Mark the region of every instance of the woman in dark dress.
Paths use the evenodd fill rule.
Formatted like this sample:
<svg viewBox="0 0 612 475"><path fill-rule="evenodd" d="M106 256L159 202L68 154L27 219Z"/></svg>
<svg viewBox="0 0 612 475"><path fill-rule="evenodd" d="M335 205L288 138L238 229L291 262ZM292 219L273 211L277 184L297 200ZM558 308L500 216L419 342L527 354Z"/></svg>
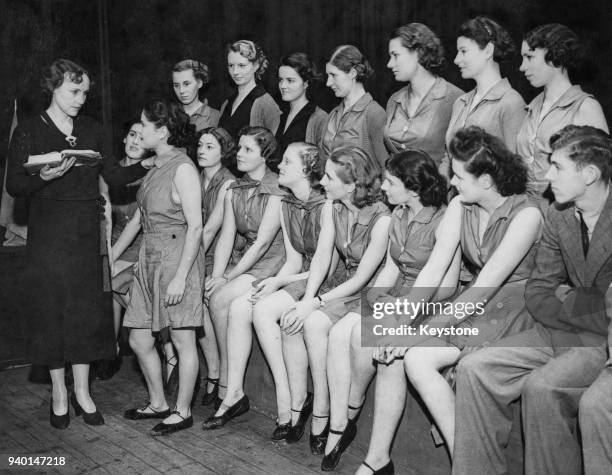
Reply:
<svg viewBox="0 0 612 475"><path fill-rule="evenodd" d="M111 303L103 293L102 264L100 257L100 210L98 180L100 173L108 184L117 185L133 182L145 174L145 170L139 163L125 169L105 154L102 129L95 120L78 114L86 99L90 84L89 73L70 60L58 59L44 72L42 88L52 96L49 108L39 115L22 123L15 131L9 152L7 189L12 196L30 196L29 232L27 248L27 287L32 289L31 312L28 316L27 356L32 363L49 366L52 380L52 400L50 408L50 423L57 428L65 428L69 426L68 395L64 379L65 362L71 362L74 380L74 391L70 399L78 416L83 413L86 424L103 425L104 420L90 397L88 383L90 361L114 356L115 350L112 318L107 312ZM94 150L103 154L98 166L74 166L74 159L66 159L57 167L44 166L36 175L28 175L23 166L30 156L67 149Z"/></svg>
<svg viewBox="0 0 612 475"><path fill-rule="evenodd" d="M240 40L226 47L228 72L237 88L235 93L226 99L223 103L220 110L221 116L218 125L228 131L234 138L238 138L239 131L246 126L259 126L264 127L275 133L278 127L280 118L280 109L274 100L259 82L268 66L268 61L262 49L252 41L246 40Z"/></svg>

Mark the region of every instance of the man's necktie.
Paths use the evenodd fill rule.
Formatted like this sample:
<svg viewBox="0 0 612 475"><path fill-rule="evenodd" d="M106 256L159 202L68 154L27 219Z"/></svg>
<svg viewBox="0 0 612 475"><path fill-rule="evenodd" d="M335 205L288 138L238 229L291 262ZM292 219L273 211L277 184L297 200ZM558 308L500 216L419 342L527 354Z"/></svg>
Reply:
<svg viewBox="0 0 612 475"><path fill-rule="evenodd" d="M588 252L589 246L589 238L588 229L584 220L581 212L577 212L580 220L580 224L582 244L584 256L586 258Z"/></svg>

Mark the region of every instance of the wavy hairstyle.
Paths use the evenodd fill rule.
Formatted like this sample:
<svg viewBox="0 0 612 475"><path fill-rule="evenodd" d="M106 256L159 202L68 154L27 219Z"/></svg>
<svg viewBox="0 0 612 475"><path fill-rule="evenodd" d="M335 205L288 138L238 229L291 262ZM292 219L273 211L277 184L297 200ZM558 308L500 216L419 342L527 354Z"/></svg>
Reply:
<svg viewBox="0 0 612 475"><path fill-rule="evenodd" d="M348 145L339 147L333 150L329 158L337 167L337 174L341 181L346 184L355 184L355 189L352 198L352 202L358 209L382 200L381 180L379 170L372 162L364 151L355 146Z"/></svg>
<svg viewBox="0 0 612 475"><path fill-rule="evenodd" d="M171 102L160 100L153 100L146 104L143 109L144 116L158 128L166 126L170 134L167 143L177 147L187 147L190 152L193 147L193 142L195 131L195 126L190 124L188 115L186 114L181 106L173 101Z"/></svg>
<svg viewBox="0 0 612 475"><path fill-rule="evenodd" d="M475 126L469 126L459 130L451 140L449 150L453 160L463 162L466 171L476 177L487 174L491 177L498 192L503 196L526 193L528 170L522 158L508 149L502 140L486 132L482 128Z"/></svg>
<svg viewBox="0 0 612 475"><path fill-rule="evenodd" d="M438 208L447 203L447 191L448 191L446 178L439 173L438 167L433 159L424 151L412 149L392 154L387 160L385 164L385 168L388 173L400 179L406 189L414 192L418 194L420 201L423 206L432 206Z"/></svg>
<svg viewBox="0 0 612 475"><path fill-rule="evenodd" d="M323 155L317 146L308 142L292 142L286 149L293 148L298 149L297 153L301 160L303 167L303 171L312 188L319 190L322 190L320 182L324 174L324 160Z"/></svg>
<svg viewBox="0 0 612 475"><path fill-rule="evenodd" d="M226 46L226 56L231 52L239 53L242 56L258 66L255 76L255 80L261 80L269 64L269 62L262 48L251 40L239 40Z"/></svg>
<svg viewBox="0 0 612 475"><path fill-rule="evenodd" d="M439 69L444 64L444 49L440 40L430 28L421 23L412 23L398 27L393 31L388 40L399 39L403 47L411 51L417 51L418 61L426 70L431 72Z"/></svg>
<svg viewBox="0 0 612 475"><path fill-rule="evenodd" d="M267 164L274 159L277 146L277 142L273 133L267 128L259 126L245 126L238 132L238 137L247 136L253 137L255 141L260 149L260 154L265 160Z"/></svg>
<svg viewBox="0 0 612 475"><path fill-rule="evenodd" d="M544 57L545 61L558 68L574 69L579 65L582 59L583 53L579 38L572 30L561 24L554 23L539 26L527 33L523 39L532 51L537 48L547 49Z"/></svg>
<svg viewBox="0 0 612 475"><path fill-rule="evenodd" d="M493 59L497 62L510 59L516 51L516 47L512 39L506 29L493 20L485 16L477 16L477 17L466 21L460 27L458 36L462 36L466 38L471 39L477 43L480 49L484 49L488 43L492 43L494 47Z"/></svg>
<svg viewBox="0 0 612 475"><path fill-rule="evenodd" d="M221 164L227 168L231 169L235 168L235 164L236 160L235 156L236 152L236 143L232 136L222 127L208 127L199 132L196 137L196 144L203 135L212 135L218 143L220 147L221 159Z"/></svg>
<svg viewBox="0 0 612 475"><path fill-rule="evenodd" d="M194 76L196 80L202 81L202 86L206 86L210 81L210 76L209 67L205 64L201 62L195 60L189 59L185 59L175 64L172 70L174 72L180 72L188 70L192 70Z"/></svg>
<svg viewBox="0 0 612 475"><path fill-rule="evenodd" d="M356 72L356 81L362 83L363 83L374 73L368 61L358 48L352 45L341 45L334 50L328 62L330 64L347 73L353 68Z"/></svg>
<svg viewBox="0 0 612 475"><path fill-rule="evenodd" d="M44 68L42 72L40 84L43 91L46 95L52 95L55 89L59 88L67 77L72 82L79 84L83 81L83 76L87 76L90 81L90 90L93 85L92 78L86 69L71 60L59 58L55 60L48 66Z"/></svg>
<svg viewBox="0 0 612 475"><path fill-rule="evenodd" d="M553 151L564 149L568 158L576 163L577 168L580 169L588 165L592 165L598 168L601 174L601 180L609 182L612 176L612 140L610 135L599 129L591 126L587 126L567 125L558 132L552 135L550 139L550 145Z"/></svg>

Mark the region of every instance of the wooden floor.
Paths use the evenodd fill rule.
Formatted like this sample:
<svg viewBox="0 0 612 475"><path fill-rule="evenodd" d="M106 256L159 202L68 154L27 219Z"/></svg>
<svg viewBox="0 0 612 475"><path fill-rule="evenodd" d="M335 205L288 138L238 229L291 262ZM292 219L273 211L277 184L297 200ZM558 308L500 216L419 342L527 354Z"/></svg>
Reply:
<svg viewBox="0 0 612 475"><path fill-rule="evenodd" d="M146 390L133 365L133 358L125 358L121 371L111 381L97 381L92 384L92 395L105 418L106 425L98 427L88 426L71 411L71 422L68 430L56 430L49 425L49 386L27 382L28 367L0 371L0 453L6 460L6 455L41 455L66 457L66 465L54 471L49 467L44 473L189 473L250 474L299 474L320 473L321 458L310 453L308 446L308 431L300 442L294 445L272 442L269 438L275 421L254 409L216 431L202 431L201 422L213 411L199 405L194 408L194 428L156 439L146 433L157 421L128 421L121 418L124 410L141 404L146 398ZM355 454L350 451L343 456L335 473L353 474L365 454ZM397 467L397 473L418 473L405 467ZM1 461L0 468L6 468L6 461ZM14 473L25 473L21 470Z"/></svg>

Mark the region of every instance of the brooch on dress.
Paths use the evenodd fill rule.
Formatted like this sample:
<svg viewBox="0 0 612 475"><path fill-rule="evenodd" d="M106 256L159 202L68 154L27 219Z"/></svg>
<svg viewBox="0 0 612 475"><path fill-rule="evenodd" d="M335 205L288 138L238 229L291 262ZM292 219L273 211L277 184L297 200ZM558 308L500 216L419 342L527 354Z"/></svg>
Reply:
<svg viewBox="0 0 612 475"><path fill-rule="evenodd" d="M69 135L65 137L65 139L69 144L70 146L74 148L76 145L77 139L78 138L72 135Z"/></svg>

